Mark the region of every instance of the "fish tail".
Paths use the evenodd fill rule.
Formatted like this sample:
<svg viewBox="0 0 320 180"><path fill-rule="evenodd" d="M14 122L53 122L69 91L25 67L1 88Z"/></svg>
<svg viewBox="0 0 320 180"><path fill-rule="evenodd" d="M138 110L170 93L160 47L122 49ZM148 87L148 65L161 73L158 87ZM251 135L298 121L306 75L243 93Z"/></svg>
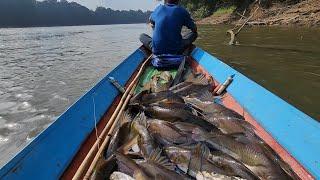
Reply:
<svg viewBox="0 0 320 180"><path fill-rule="evenodd" d="M158 165L162 166L170 170L174 170L175 168L175 166L171 163L170 163L168 159L161 155L162 151L160 148L156 148L158 149L153 150L150 155L148 159L146 160L150 163L154 163Z"/></svg>

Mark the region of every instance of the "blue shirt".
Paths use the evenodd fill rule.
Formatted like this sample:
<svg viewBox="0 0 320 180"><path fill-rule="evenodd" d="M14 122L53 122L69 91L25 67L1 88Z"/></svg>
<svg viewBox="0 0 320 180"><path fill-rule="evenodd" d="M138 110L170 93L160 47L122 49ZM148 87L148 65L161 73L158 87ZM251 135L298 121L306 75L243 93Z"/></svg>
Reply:
<svg viewBox="0 0 320 180"><path fill-rule="evenodd" d="M187 10L180 6L175 4L166 4L164 5L159 5L154 11L151 15L150 20L155 25L153 35L152 41L153 53L157 55L166 54L177 54L181 53L182 47L182 37L181 32L183 25L192 30L195 28L195 24Z"/></svg>

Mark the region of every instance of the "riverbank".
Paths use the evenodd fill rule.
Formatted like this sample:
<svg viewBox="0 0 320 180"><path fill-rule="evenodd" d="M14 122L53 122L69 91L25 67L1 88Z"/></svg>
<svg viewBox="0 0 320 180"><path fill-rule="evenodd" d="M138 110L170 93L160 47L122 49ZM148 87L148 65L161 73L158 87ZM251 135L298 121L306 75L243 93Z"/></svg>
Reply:
<svg viewBox="0 0 320 180"><path fill-rule="evenodd" d="M273 4L270 8L266 9L261 8L256 4L251 6L245 11L244 16L247 17L253 16L247 23L249 25L287 25L310 26L320 26L320 9L319 0L307 0L297 4L291 5L277 4ZM244 13L241 13L234 11L225 11L225 14L218 11L218 13L215 13L211 16L198 21L197 24L241 24L247 19L241 16Z"/></svg>

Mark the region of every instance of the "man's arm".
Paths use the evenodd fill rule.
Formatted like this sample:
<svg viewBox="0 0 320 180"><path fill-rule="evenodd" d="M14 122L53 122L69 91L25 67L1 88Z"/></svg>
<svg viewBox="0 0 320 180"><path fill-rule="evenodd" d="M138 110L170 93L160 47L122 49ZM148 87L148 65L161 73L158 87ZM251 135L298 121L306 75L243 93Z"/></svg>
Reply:
<svg viewBox="0 0 320 180"><path fill-rule="evenodd" d="M187 11L186 10L185 23L184 25L193 32L197 33L197 26L193 19L191 17L190 13Z"/></svg>
<svg viewBox="0 0 320 180"><path fill-rule="evenodd" d="M152 28L153 30L155 26L155 23L151 18L150 16L149 21L149 23Z"/></svg>

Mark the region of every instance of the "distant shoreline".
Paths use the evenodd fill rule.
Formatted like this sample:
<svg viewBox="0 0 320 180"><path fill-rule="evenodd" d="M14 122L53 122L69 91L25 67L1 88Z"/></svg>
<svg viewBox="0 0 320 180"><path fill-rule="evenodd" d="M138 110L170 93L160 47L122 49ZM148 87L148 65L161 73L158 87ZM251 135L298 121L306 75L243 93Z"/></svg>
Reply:
<svg viewBox="0 0 320 180"><path fill-rule="evenodd" d="M64 0L59 1L55 0L38 1L34 0L0 0L0 28L16 28L39 27L73 26L90 25L126 24L146 23L149 17L150 17L151 11L134 10L115 10L103 7L98 7L93 11L77 3Z"/></svg>
<svg viewBox="0 0 320 180"><path fill-rule="evenodd" d="M140 24L145 24L147 23L143 23L139 22L140 23L122 23L106 24L89 24L73 25L60 25L44 26L29 26L13 27L0 27L0 29L12 29L27 28L44 28L49 27L47 28L54 27L68 27L83 26L98 26L113 25L125 25Z"/></svg>

